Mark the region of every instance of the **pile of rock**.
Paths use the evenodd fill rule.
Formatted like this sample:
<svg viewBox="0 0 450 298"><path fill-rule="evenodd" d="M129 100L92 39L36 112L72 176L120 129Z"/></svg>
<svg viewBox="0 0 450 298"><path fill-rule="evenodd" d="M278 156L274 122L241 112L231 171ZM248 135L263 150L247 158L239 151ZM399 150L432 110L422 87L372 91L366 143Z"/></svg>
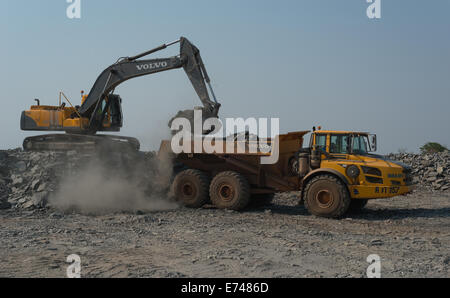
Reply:
<svg viewBox="0 0 450 298"><path fill-rule="evenodd" d="M41 208L46 206L51 193L57 191L62 180L67 178L76 179L77 175L83 174L83 170L86 166L93 162L94 158L91 154L83 154L79 152L72 151L64 152L26 152L20 149L13 149L15 150L0 151L0 209L15 208ZM155 156L153 153L140 153L134 157L110 154L105 158L100 160L111 175L115 171L121 175L136 171L137 167L141 167L138 179L142 179L142 183L153 182L146 174L153 175L156 167L154 166ZM98 157L96 156L94 161L98 162ZM111 166L111 169L106 167Z"/></svg>
<svg viewBox="0 0 450 298"><path fill-rule="evenodd" d="M7 200L10 191L9 186L9 170L7 164L8 156L9 155L5 152L0 151L0 209L5 209L10 207L10 205Z"/></svg>
<svg viewBox="0 0 450 298"><path fill-rule="evenodd" d="M64 171L67 171L75 160L70 160L70 156L66 153L46 152L25 152L19 149L4 151L0 153L2 157L0 178L5 185L0 193L0 199L3 203L5 209L10 205L20 208L41 207L45 206L49 192L55 191L58 181L58 177L62 177Z"/></svg>
<svg viewBox="0 0 450 298"><path fill-rule="evenodd" d="M414 178L414 182L418 184L419 188L434 191L449 191L450 187L450 151L445 151L445 152L429 154L421 154L401 153L388 155L388 159L399 161L411 166Z"/></svg>

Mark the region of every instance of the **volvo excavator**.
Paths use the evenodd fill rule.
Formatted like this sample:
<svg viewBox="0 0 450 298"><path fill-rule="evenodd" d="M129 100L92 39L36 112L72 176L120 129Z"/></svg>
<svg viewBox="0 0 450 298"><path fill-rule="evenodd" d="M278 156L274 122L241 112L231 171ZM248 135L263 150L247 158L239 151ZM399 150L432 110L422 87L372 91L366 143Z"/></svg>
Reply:
<svg viewBox="0 0 450 298"><path fill-rule="evenodd" d="M105 146L116 145L129 147L139 150L140 145L137 139L130 137L117 136L106 134L96 134L100 132L118 132L123 125L122 100L120 96L114 93L115 88L120 84L130 79L173 69L183 68L186 73L204 107L196 108L202 110L203 120L213 117L217 118L220 105L216 98L199 51L188 39L182 37L177 40L160 46L135 56L118 58L117 62L105 69L97 79L88 94L82 93L82 106L73 106L69 99L61 92L58 106L41 105L39 99L35 99L36 105L31 106L30 110L23 111L21 117L21 129L27 131L61 131L66 133L50 134L28 137L23 141L24 150L63 150L94 149L99 146ZM180 44L180 54L169 58L141 59L146 56L178 43ZM193 110L179 111L175 117L187 117L193 124ZM66 102L61 102L61 95L63 95L70 106L66 106Z"/></svg>

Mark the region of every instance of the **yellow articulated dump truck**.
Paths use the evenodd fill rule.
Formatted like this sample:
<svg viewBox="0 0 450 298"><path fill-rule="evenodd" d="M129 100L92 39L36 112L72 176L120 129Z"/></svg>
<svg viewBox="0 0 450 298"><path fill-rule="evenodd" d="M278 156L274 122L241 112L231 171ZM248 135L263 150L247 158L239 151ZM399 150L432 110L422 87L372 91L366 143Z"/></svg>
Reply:
<svg viewBox="0 0 450 298"><path fill-rule="evenodd" d="M310 131L301 131L280 135L273 139L264 139L271 146L274 140L278 140L278 161L273 164L261 164L261 157L269 154L260 151L250 152L249 147L259 144L258 140L244 140L246 150L242 153L172 153L170 140L162 142L159 154L173 154L177 171L172 186L175 197L186 206L196 208L210 202L220 209L242 210L248 206L250 202L267 202L278 192L299 191L299 203L303 203L310 213L317 216L336 218L341 217L349 211L362 209L369 199L386 198L407 194L412 190L411 168L404 164L389 160L380 155L372 154L376 149L376 136L364 132L313 130L310 137L309 146L303 146L304 137ZM235 139L236 147L239 141Z"/></svg>

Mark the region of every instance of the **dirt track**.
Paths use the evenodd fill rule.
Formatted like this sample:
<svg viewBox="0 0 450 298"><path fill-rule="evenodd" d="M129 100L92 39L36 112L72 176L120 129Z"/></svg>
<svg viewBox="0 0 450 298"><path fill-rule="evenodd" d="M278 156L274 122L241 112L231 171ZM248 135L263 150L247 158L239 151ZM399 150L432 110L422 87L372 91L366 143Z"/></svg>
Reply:
<svg viewBox="0 0 450 298"><path fill-rule="evenodd" d="M279 195L272 204L242 213L207 208L196 210L181 208L170 211L141 214L115 214L103 216L66 215L50 210L19 211L21 210L0 210L0 277L65 277L67 265L66 257L71 254L81 255L82 277L364 277L368 264L365 259L371 254L378 254L381 258L382 277L449 277L450 249L450 194L415 193L406 197L372 201L362 213L340 220L323 219L310 216L302 206L296 206L296 200L293 194Z"/></svg>

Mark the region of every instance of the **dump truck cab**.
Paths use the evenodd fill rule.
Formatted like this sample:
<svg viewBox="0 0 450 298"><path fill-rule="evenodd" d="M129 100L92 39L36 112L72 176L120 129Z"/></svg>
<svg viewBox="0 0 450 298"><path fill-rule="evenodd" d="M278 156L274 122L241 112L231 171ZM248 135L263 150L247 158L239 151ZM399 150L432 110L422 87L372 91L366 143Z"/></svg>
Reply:
<svg viewBox="0 0 450 298"><path fill-rule="evenodd" d="M304 184L308 183L312 177L319 175L321 173L329 173L334 175L342 181L348 188L349 193L352 199L368 199L392 197L392 196L405 194L411 191L412 184L411 169L408 165L386 159L384 156L374 154L377 148L376 135L365 132L315 130L311 135L310 141L311 155L311 171L305 175Z"/></svg>

